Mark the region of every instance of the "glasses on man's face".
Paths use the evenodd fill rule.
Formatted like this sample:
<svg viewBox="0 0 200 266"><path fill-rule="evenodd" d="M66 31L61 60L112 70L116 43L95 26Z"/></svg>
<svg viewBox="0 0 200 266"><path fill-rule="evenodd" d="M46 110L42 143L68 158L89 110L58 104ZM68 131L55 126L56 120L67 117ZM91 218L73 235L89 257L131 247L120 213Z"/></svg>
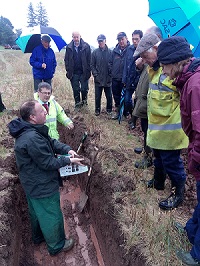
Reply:
<svg viewBox="0 0 200 266"><path fill-rule="evenodd" d="M132 40L134 41L138 41L140 39L138 38L134 38L133 36Z"/></svg>
<svg viewBox="0 0 200 266"><path fill-rule="evenodd" d="M51 95L51 92L46 92L38 91L41 93L48 96Z"/></svg>

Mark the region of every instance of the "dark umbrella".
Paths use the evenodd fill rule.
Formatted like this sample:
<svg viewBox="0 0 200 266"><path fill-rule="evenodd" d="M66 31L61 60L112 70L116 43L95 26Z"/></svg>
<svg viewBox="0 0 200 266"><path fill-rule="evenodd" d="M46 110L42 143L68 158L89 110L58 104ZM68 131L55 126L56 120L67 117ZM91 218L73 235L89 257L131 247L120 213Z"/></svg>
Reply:
<svg viewBox="0 0 200 266"><path fill-rule="evenodd" d="M119 108L119 112L118 119L120 125L123 115L124 111L125 97L126 88L124 86L121 93L120 105Z"/></svg>
<svg viewBox="0 0 200 266"><path fill-rule="evenodd" d="M32 53L33 49L37 46L41 44L41 39L42 35L47 35L51 38L51 42L50 44L52 49L56 52L56 51L60 51L63 47L67 45L67 44L63 39L56 29L52 28L53 27L35 26L37 27L28 28L22 32L22 34L16 39L16 43L24 53Z"/></svg>

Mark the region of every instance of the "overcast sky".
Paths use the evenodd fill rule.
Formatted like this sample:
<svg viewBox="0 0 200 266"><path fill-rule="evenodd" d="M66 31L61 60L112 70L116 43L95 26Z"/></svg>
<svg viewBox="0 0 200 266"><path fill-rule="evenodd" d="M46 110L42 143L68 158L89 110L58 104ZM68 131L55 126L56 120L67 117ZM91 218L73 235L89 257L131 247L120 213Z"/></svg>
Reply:
<svg viewBox="0 0 200 266"><path fill-rule="evenodd" d="M148 0L126 0L122 1L106 0L101 0L97 1L93 0L82 0L68 1L58 0L54 1L46 0L41 1L47 12L49 20L49 26L54 27L62 36L64 40L68 43L71 41L72 31L79 31L83 39L91 45L98 47L96 39L99 34L104 34L107 38L107 43L109 47L115 46L117 42L116 37L118 32L123 31L127 34L129 40L131 41L131 34L136 28L144 31L149 27L155 25L152 20L148 16ZM5 1L1 4L0 15L9 19L16 30L27 26L27 16L29 3L32 2L34 9L40 1L36 0L28 1L30 0L8 0L10 1Z"/></svg>

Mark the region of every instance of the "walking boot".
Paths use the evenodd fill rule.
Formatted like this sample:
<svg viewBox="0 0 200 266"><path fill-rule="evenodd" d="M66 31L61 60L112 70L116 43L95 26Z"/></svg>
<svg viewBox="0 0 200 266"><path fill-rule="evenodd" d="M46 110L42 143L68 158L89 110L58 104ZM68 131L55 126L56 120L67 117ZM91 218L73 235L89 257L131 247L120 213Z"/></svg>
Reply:
<svg viewBox="0 0 200 266"><path fill-rule="evenodd" d="M119 107L117 107L116 106L115 111L112 115L112 119L115 120L117 120L119 116Z"/></svg>
<svg viewBox="0 0 200 266"><path fill-rule="evenodd" d="M167 199L160 201L159 206L162 209L166 210L170 210L178 207L183 201L184 195L185 181L177 184L175 189L175 193L172 193Z"/></svg>
<svg viewBox="0 0 200 266"><path fill-rule="evenodd" d="M164 170L164 169L159 168L155 167L154 170L154 175L153 179L149 180L147 183L147 187L150 188L155 188L157 190L164 190L165 186L164 185L166 178L166 174Z"/></svg>
<svg viewBox="0 0 200 266"><path fill-rule="evenodd" d="M132 116L132 119L130 123L129 124L129 128L132 130L136 128L137 117L136 116Z"/></svg>
<svg viewBox="0 0 200 266"><path fill-rule="evenodd" d="M184 264L192 266L199 265L200 265L200 261L197 260L192 257L190 253L183 250L178 250L176 253L177 256Z"/></svg>
<svg viewBox="0 0 200 266"><path fill-rule="evenodd" d="M135 167L141 169L145 169L153 165L152 158L151 156L147 155L145 155L142 160L138 161L135 162Z"/></svg>

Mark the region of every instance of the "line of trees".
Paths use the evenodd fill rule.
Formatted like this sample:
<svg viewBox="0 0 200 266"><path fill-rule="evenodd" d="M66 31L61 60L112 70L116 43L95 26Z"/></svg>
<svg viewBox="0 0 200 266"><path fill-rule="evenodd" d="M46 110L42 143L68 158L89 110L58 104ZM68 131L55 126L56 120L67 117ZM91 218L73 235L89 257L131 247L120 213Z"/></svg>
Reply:
<svg viewBox="0 0 200 266"><path fill-rule="evenodd" d="M35 10L33 6L31 1L28 6L27 23L27 27L33 27L38 25L47 26L48 26L49 22L47 12L45 8L40 1L37 5ZM15 29L14 33L14 28L12 24L9 19L2 16L0 18L0 45L10 44L11 46L15 44L15 40L19 37L22 32L22 29Z"/></svg>

